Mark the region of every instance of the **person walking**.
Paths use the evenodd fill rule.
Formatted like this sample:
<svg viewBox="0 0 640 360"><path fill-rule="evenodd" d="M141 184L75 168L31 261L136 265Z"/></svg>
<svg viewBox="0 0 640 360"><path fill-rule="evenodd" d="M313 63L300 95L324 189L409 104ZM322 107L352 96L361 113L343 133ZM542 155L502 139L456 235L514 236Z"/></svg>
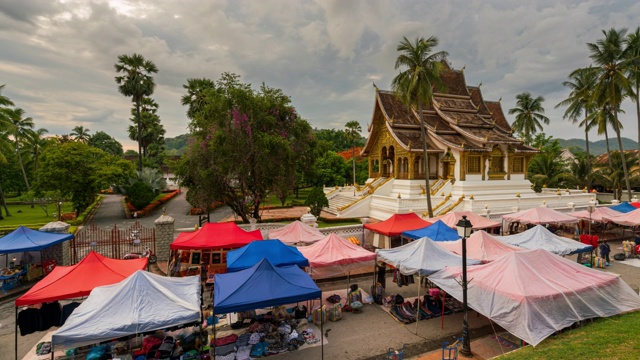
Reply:
<svg viewBox="0 0 640 360"><path fill-rule="evenodd" d="M605 259L607 267L610 263L610 255L609 257L610 251L610 245L605 242L601 242L599 246L600 254L600 256L604 259Z"/></svg>

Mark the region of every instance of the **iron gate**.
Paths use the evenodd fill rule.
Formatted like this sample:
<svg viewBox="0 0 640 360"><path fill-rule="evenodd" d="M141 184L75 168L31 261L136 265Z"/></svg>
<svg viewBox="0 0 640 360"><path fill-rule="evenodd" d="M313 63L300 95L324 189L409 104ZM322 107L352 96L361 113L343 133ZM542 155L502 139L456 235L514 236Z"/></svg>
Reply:
<svg viewBox="0 0 640 360"><path fill-rule="evenodd" d="M112 229L101 229L96 224L91 223L75 234L75 238L70 241L71 259L72 264L75 264L83 258L92 250L97 252L106 257L117 259L123 259L125 255L132 253L142 253L148 248L152 251L152 255L156 253L156 239L155 228L145 228L137 221L127 229L119 229L116 224Z"/></svg>

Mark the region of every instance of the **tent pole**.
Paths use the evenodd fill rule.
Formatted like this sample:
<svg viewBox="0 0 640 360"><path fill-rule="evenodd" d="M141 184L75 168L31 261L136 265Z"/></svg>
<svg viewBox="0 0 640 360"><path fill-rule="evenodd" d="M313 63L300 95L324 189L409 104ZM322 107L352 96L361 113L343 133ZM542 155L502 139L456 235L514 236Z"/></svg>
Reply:
<svg viewBox="0 0 640 360"><path fill-rule="evenodd" d="M15 343L14 344L15 360L18 360L18 308L16 305L15 310L15 324L14 339Z"/></svg>
<svg viewBox="0 0 640 360"><path fill-rule="evenodd" d="M418 333L418 325L420 310L420 294L421 282L422 278L420 274L419 275L418 293L417 297L418 297L417 301L416 312L416 336Z"/></svg>
<svg viewBox="0 0 640 360"><path fill-rule="evenodd" d="M323 311L322 298L321 296L319 300L320 302L320 310L321 334L321 359L324 359L324 333L323 326L324 320Z"/></svg>
<svg viewBox="0 0 640 360"><path fill-rule="evenodd" d="M446 302L442 301L441 318L441 329L445 328L444 327L444 315L445 303ZM443 296L444 294L445 300L446 298L446 291L445 293L443 289L442 291Z"/></svg>

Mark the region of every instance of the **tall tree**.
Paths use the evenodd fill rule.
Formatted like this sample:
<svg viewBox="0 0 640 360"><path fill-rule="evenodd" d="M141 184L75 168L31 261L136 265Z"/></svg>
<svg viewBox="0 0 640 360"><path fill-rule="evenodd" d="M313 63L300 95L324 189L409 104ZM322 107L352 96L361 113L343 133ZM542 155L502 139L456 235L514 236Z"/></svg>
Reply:
<svg viewBox="0 0 640 360"><path fill-rule="evenodd" d="M11 108L14 104L10 99L1 93L5 86L4 84L0 86L0 164L6 164L7 162L6 156L3 154L11 148L11 144L7 134L12 131L14 126L10 121L9 114ZM0 185L0 203L5 209L6 216L11 216L11 215L5 201L4 194ZM0 219L3 219L2 212L0 207Z"/></svg>
<svg viewBox="0 0 640 360"><path fill-rule="evenodd" d="M140 136L143 156L145 160L146 166L159 167L162 163L162 153L164 149L164 136L166 132L157 113L159 106L151 97L143 97L140 107L140 126L129 126L128 131L130 139L134 140L138 138L138 127L142 133ZM132 111L133 118L130 120L136 125L136 111L135 107Z"/></svg>
<svg viewBox="0 0 640 360"><path fill-rule="evenodd" d="M43 137L44 134L48 133L48 129L40 128L36 130L31 132L26 140L26 144L29 148L29 152L33 160L33 170L32 177L37 183L37 174L39 158L42 151L49 141L49 140Z"/></svg>
<svg viewBox="0 0 640 360"><path fill-rule="evenodd" d="M626 59L628 70L628 78L634 90L634 94L631 97L636 106L636 111L638 138L637 137L638 145L638 164L640 167L640 27L637 27L635 31L628 34L627 38L625 39L626 49Z"/></svg>
<svg viewBox="0 0 640 360"><path fill-rule="evenodd" d="M89 129L86 129L82 126L75 126L70 134L71 138L72 137L77 141L84 142L82 143L87 143L90 137L91 137Z"/></svg>
<svg viewBox="0 0 640 360"><path fill-rule="evenodd" d="M31 190L22 159L20 146L28 137L34 126L33 118L24 116L25 113L23 109L19 108L14 108L9 113L9 117L11 122L14 126L12 134L15 142L15 150L18 156L19 163L21 168L27 191Z"/></svg>
<svg viewBox="0 0 640 360"><path fill-rule="evenodd" d="M591 53L590 58L596 63L591 69L597 73L597 80L593 94L595 102L600 106L609 106L612 112L614 121L614 127L620 151L621 161L624 172L627 191L630 200L632 196L627 163L621 139L620 126L618 119L618 113L624 98L633 94L633 90L630 82L625 76L628 70L627 54L623 45L627 29L617 30L613 28L607 31L603 30L604 38L596 41L596 43L587 43L587 47Z"/></svg>
<svg viewBox="0 0 640 360"><path fill-rule="evenodd" d="M569 80L563 82L562 85L572 90L567 98L556 105L556 108L561 107L567 107L563 115L563 119L568 119L573 123L579 122L579 126L584 128L585 134L586 158L584 162L589 173L591 168L591 158L589 146L589 131L593 125L589 120L589 115L594 112L595 105L592 100L592 90L595 84L596 79L593 73L574 71L569 76ZM589 183L586 185L590 188L591 184Z"/></svg>
<svg viewBox="0 0 640 360"><path fill-rule="evenodd" d="M359 137L362 130L360 123L357 121L350 121L345 124L347 136L351 142L352 152L352 162L353 176L354 196L355 194L356 178L355 155L355 140Z"/></svg>
<svg viewBox="0 0 640 360"><path fill-rule="evenodd" d="M142 55L134 53L133 55L120 55L118 58L118 63L114 64L116 72L124 74L114 78L118 86L119 92L125 96L131 97L136 107L136 114L138 129L138 149L139 163L138 170L142 172L142 148L140 108L143 98L152 95L156 85L154 79L151 75L158 72L156 65L151 61L145 59Z"/></svg>
<svg viewBox="0 0 640 360"><path fill-rule="evenodd" d="M516 117L512 125L513 130L523 135L526 144L530 144L532 140L532 136L543 129L541 122L548 126L550 121L544 114L545 111L542 105L545 99L541 96L533 98L529 92L524 92L516 96L516 107L509 110L510 115L516 114Z"/></svg>
<svg viewBox="0 0 640 360"><path fill-rule="evenodd" d="M216 90L215 84L212 80L204 78L192 78L187 80L187 84L182 85L184 89L187 90L187 94L183 95L181 99L181 104L184 106L188 106L187 113L187 117L192 120L196 118L197 114L203 111L205 106L207 103L207 92Z"/></svg>
<svg viewBox="0 0 640 360"><path fill-rule="evenodd" d="M395 69L405 68L392 80L392 89L404 104L416 111L419 117L423 150L423 158L425 177L425 185L428 213L429 217L433 217L433 211L431 202L429 178L429 166L424 115L424 110L432 107L434 89L440 90L445 87L440 77L443 66L442 61L449 55L444 51L433 52L438 43L437 38L432 36L426 39L422 37L416 38L414 44L405 37L396 48L399 53L395 63Z"/></svg>
<svg viewBox="0 0 640 360"><path fill-rule="evenodd" d="M114 156L118 157L122 157L123 153L123 145L114 138L105 132L103 131L98 131L88 139L87 145L98 148Z"/></svg>

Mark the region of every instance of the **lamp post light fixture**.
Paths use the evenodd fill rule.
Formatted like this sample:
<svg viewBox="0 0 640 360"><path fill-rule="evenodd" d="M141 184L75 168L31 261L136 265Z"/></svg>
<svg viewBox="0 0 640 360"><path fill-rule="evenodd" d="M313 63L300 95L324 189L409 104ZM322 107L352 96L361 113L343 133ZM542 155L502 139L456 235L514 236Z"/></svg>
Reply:
<svg viewBox="0 0 640 360"><path fill-rule="evenodd" d="M60 200L57 205L58 205L58 221L61 221L61 211L62 203Z"/></svg>
<svg viewBox="0 0 640 360"><path fill-rule="evenodd" d="M589 219L588 234L591 235L591 231L592 213L595 211L596 207L596 203L592 198L589 202L587 209L587 210L589 213Z"/></svg>
<svg viewBox="0 0 640 360"><path fill-rule="evenodd" d="M472 357L473 355L471 351L470 344L468 324L468 314L467 291L467 257L466 240L471 235L472 227L472 223L468 220L466 215L463 215L456 225L458 234L462 239L462 281L463 303L463 313L462 348L459 353L466 357Z"/></svg>

